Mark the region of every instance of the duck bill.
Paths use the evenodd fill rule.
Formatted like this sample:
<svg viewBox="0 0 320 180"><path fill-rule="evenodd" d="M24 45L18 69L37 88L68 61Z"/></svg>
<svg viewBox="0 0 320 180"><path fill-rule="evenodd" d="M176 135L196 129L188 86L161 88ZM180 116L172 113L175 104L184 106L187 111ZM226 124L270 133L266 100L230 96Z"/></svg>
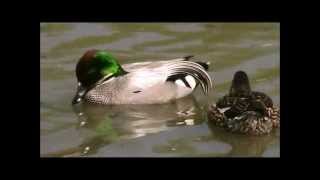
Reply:
<svg viewBox="0 0 320 180"><path fill-rule="evenodd" d="M82 101L83 98L87 91L87 88L83 87L79 81L77 91L75 96L74 97L72 101L72 105L76 104Z"/></svg>

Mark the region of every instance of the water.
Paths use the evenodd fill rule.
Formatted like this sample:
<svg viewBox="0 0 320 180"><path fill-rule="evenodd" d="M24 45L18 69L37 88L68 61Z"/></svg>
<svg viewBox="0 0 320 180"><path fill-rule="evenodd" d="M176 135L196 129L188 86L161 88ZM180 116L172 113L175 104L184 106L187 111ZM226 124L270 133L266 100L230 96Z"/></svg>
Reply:
<svg viewBox="0 0 320 180"><path fill-rule="evenodd" d="M254 157L280 157L280 130L278 129L266 136L254 137L229 133L213 126L207 122L206 113L207 103L213 103L227 92L234 73L238 70L243 70L248 73L253 89L265 92L271 96L275 104L280 106L280 24L274 23L98 23L40 23L41 47L40 51L41 75L40 113L41 117L40 126L40 152L42 157L126 157L130 156L147 157L231 157L247 156ZM210 75L214 81L214 89L208 97L204 96L200 89L196 90L193 95L168 104L158 105L134 105L112 106L90 105L71 107L71 101L76 90L75 64L85 51L92 48L103 49L107 50L119 59L120 63L128 63L142 61L154 61L190 55L195 55L199 58L211 62Z"/></svg>

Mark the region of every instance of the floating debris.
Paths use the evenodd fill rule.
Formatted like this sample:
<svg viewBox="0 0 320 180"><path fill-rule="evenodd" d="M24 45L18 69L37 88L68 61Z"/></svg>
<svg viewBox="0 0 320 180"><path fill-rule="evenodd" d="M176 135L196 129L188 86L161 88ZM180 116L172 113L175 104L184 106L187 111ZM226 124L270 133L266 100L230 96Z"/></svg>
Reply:
<svg viewBox="0 0 320 180"><path fill-rule="evenodd" d="M194 125L194 119L186 119L185 121L186 125Z"/></svg>
<svg viewBox="0 0 320 180"><path fill-rule="evenodd" d="M262 44L261 47L267 47L275 45L272 43L264 43L266 44Z"/></svg>
<svg viewBox="0 0 320 180"><path fill-rule="evenodd" d="M268 80L268 78L263 78L255 80L256 82L260 82Z"/></svg>
<svg viewBox="0 0 320 180"><path fill-rule="evenodd" d="M88 146L86 147L85 147L82 153L82 154L86 154L90 151L90 147Z"/></svg>
<svg viewBox="0 0 320 180"><path fill-rule="evenodd" d="M185 122L177 122L176 125L181 125L185 124Z"/></svg>
<svg viewBox="0 0 320 180"><path fill-rule="evenodd" d="M85 121L81 121L80 123L80 127L84 126L87 122Z"/></svg>

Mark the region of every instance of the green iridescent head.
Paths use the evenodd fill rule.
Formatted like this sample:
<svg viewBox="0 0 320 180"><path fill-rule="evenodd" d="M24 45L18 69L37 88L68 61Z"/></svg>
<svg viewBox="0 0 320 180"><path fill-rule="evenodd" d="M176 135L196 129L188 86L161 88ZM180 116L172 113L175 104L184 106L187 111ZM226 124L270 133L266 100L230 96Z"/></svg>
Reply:
<svg viewBox="0 0 320 180"><path fill-rule="evenodd" d="M121 66L114 57L109 53L105 51L101 50L89 50L81 57L76 67L76 75L78 80L81 84L82 86L87 88L93 85L102 80L106 80L112 77L122 75L126 73L122 68Z"/></svg>

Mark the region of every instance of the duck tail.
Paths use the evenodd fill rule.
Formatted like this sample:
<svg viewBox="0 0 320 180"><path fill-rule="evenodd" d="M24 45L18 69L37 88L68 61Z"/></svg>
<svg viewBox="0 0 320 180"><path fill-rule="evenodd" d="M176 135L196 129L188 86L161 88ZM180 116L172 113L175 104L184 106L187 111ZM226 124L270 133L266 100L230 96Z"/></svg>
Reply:
<svg viewBox="0 0 320 180"><path fill-rule="evenodd" d="M209 61L205 62L199 61L194 62L200 65L207 71L209 70L210 62ZM190 56L185 56L184 59L185 61L189 61L190 59L194 58L194 55L188 55Z"/></svg>
<svg viewBox="0 0 320 180"><path fill-rule="evenodd" d="M210 62L203 62L197 61L199 62L195 62L200 65L207 71L209 70Z"/></svg>
<svg viewBox="0 0 320 180"><path fill-rule="evenodd" d="M184 76L189 75L193 77L201 86L204 93L207 94L212 87L212 82L211 78L207 72L206 71L205 67L204 67L198 63L186 60L182 61L173 61L173 62L169 64L168 69L169 74L168 75L168 79L169 81L171 77L179 76Z"/></svg>

